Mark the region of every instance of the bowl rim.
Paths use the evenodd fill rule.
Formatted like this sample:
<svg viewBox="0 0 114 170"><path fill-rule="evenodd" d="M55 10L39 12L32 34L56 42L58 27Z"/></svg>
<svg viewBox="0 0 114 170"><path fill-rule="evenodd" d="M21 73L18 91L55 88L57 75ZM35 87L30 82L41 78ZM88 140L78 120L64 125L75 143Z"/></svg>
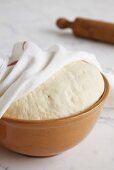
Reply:
<svg viewBox="0 0 114 170"><path fill-rule="evenodd" d="M98 101L91 106L85 110L81 112L80 112L77 114L73 114L69 116L58 118L53 119L41 120L30 120L24 119L12 118L5 116L7 117L2 117L1 120L15 123L20 123L31 124L29 123L36 124L44 124L58 122L68 121L72 119L79 119L83 117L83 116L87 116L90 112L91 114L91 111L98 108L100 104L101 104L105 101L108 96L110 87L109 88L109 83L106 77L101 73L104 81L104 91L102 95Z"/></svg>

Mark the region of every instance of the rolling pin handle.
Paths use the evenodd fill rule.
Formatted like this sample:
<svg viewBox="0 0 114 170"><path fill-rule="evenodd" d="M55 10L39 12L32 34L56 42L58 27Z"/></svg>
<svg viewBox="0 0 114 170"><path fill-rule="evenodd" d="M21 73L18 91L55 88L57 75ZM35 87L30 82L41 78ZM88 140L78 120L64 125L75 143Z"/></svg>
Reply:
<svg viewBox="0 0 114 170"><path fill-rule="evenodd" d="M56 23L57 26L62 29L69 28L73 28L73 22L66 20L68 19L63 18L59 18Z"/></svg>

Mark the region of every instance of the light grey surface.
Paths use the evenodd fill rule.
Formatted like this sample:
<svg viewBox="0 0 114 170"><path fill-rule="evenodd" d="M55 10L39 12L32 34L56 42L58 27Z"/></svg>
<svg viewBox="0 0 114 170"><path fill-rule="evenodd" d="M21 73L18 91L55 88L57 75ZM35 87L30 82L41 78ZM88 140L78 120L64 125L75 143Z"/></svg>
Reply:
<svg viewBox="0 0 114 170"><path fill-rule="evenodd" d="M0 0L0 48L1 52L5 55L9 55L12 47L15 42L19 40L30 40L38 44L41 48L46 48L53 44L59 43L68 48L69 49L78 50L82 50L94 53L97 57L104 69L114 66L114 49L113 45L104 44L76 38L72 35L70 30L62 31L58 29L55 25L55 21L58 17L63 16L68 18L72 20L77 16L82 16L91 18L96 19L102 19L108 21L114 21L114 0L56 0L18 0ZM0 148L0 170L23 170L27 169L40 170L91 170L114 170L114 109L104 109L100 118L95 127L88 137L78 146L62 154L55 157L42 159L26 157L21 155L16 154L1 147Z"/></svg>

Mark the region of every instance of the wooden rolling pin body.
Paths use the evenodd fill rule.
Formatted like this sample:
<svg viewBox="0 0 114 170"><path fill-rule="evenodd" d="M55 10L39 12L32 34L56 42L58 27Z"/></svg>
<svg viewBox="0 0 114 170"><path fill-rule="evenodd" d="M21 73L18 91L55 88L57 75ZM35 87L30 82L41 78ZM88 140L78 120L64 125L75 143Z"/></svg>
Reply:
<svg viewBox="0 0 114 170"><path fill-rule="evenodd" d="M100 41L108 43L114 43L114 24L100 21L90 20L91 19L78 18L73 22L71 22L63 18L61 18L57 20L57 26L62 29L69 28L71 28L73 31L75 35L76 36L89 39Z"/></svg>

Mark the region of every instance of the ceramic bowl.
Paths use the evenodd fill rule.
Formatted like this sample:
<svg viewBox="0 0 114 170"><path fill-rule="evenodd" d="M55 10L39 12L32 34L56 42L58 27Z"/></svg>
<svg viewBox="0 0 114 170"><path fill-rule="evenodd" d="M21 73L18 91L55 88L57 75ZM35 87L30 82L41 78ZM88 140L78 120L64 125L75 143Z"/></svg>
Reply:
<svg viewBox="0 0 114 170"><path fill-rule="evenodd" d="M92 129L94 126L97 120L102 109L109 92L109 84L106 78L103 75L105 86L104 92L100 99L92 106L83 112L64 118L49 120L24 120L12 119L5 117L3 117L0 121L0 144L9 149L18 153L19 153L31 156L37 156L41 157L52 156L58 154L71 148L79 143L85 138Z"/></svg>

